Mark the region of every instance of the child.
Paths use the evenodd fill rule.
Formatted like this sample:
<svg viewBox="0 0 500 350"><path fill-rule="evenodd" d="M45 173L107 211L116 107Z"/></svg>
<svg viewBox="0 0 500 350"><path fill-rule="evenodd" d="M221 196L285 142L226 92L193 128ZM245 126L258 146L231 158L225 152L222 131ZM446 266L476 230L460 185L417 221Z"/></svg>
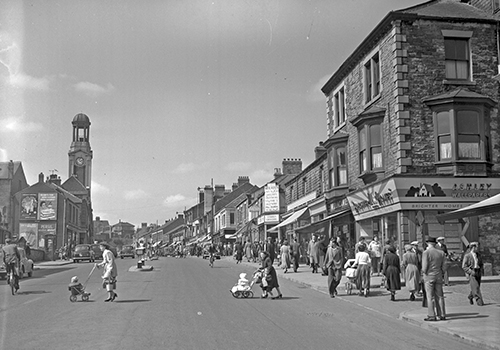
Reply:
<svg viewBox="0 0 500 350"><path fill-rule="evenodd" d="M237 291L247 291L251 288L250 287L248 283L249 282L246 278L246 273L242 273L238 276L240 277L237 284L232 288L231 292L234 293Z"/></svg>
<svg viewBox="0 0 500 350"><path fill-rule="evenodd" d="M77 276L73 276L71 279L71 283L68 285L68 289L70 290L72 295L78 295L84 293L83 285L80 282L79 284L78 278Z"/></svg>

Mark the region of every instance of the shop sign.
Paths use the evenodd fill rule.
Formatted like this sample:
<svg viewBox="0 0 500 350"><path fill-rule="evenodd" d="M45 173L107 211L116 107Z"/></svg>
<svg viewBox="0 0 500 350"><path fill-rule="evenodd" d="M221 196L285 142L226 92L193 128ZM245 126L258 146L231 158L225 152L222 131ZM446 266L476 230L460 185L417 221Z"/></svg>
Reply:
<svg viewBox="0 0 500 350"><path fill-rule="evenodd" d="M279 215L277 214L273 214L275 215L265 215L265 222L268 223L278 223L279 221Z"/></svg>
<svg viewBox="0 0 500 350"><path fill-rule="evenodd" d="M279 186L274 183L270 183L265 186L264 199L264 211L267 212L279 212L280 209L279 204Z"/></svg>
<svg viewBox="0 0 500 350"><path fill-rule="evenodd" d="M500 178L443 178L439 177L419 178L404 178L392 178L347 195L351 209L356 220L361 220L400 210L453 210L461 208L490 197L500 192Z"/></svg>

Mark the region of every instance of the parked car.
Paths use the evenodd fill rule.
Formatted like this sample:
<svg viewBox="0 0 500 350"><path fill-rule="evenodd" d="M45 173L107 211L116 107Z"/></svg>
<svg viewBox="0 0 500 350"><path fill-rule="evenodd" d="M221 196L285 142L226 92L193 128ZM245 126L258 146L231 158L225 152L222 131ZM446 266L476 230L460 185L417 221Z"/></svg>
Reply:
<svg viewBox="0 0 500 350"><path fill-rule="evenodd" d="M34 268L34 263L32 259L28 258L24 249L25 248L18 247L18 250L21 258L20 261L19 278L23 278L25 273L26 274L30 277L32 277L33 272Z"/></svg>
<svg viewBox="0 0 500 350"><path fill-rule="evenodd" d="M93 244L92 243L91 248L94 253L94 259L97 260L101 260L103 259L103 255L101 250L98 244Z"/></svg>
<svg viewBox="0 0 500 350"><path fill-rule="evenodd" d="M24 274L26 274L30 277L32 276L34 268L34 261L27 257L24 248L18 247L18 250L21 258L20 263L19 274L19 278L23 278ZM0 279L5 279L7 275L7 274L5 266L3 262L3 256L1 252L0 253Z"/></svg>
<svg viewBox="0 0 500 350"><path fill-rule="evenodd" d="M78 263L80 261L85 261L94 262L95 260L95 255L93 250L92 249L90 244L79 244L75 246L72 257L74 263Z"/></svg>
<svg viewBox="0 0 500 350"><path fill-rule="evenodd" d="M134 247L130 245L125 245L127 246L123 246L119 253L119 256L122 260L124 257L128 257L135 258L135 251Z"/></svg>

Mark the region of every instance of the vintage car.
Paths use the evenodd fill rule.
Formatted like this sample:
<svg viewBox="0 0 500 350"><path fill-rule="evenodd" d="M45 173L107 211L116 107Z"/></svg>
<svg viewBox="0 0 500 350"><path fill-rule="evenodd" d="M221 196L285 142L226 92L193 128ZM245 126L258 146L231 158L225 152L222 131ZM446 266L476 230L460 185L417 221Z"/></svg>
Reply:
<svg viewBox="0 0 500 350"><path fill-rule="evenodd" d="M95 254L90 244L79 244L75 246L72 256L73 263L77 263L81 261L85 261L94 262L95 260Z"/></svg>
<svg viewBox="0 0 500 350"><path fill-rule="evenodd" d="M124 257L128 257L135 258L135 250L133 246L129 245L124 245L121 250L120 250L118 255L122 260Z"/></svg>

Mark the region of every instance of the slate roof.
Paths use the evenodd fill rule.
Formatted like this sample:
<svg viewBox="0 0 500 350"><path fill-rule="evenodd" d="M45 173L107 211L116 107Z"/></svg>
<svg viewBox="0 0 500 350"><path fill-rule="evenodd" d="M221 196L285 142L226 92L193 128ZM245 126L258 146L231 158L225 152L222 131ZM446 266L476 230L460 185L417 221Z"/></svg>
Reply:
<svg viewBox="0 0 500 350"><path fill-rule="evenodd" d="M425 3L401 10L395 12L411 14L416 14L419 16L426 16L444 18L452 18L469 19L482 20L487 19L492 20L496 20L495 16L469 4L461 2L460 0L433 0Z"/></svg>
<svg viewBox="0 0 500 350"><path fill-rule="evenodd" d="M216 214L234 200L242 194L246 194L247 193L252 192L258 189L258 187L249 183L244 183L233 191L229 193L225 196L215 202L214 209L214 215Z"/></svg>

